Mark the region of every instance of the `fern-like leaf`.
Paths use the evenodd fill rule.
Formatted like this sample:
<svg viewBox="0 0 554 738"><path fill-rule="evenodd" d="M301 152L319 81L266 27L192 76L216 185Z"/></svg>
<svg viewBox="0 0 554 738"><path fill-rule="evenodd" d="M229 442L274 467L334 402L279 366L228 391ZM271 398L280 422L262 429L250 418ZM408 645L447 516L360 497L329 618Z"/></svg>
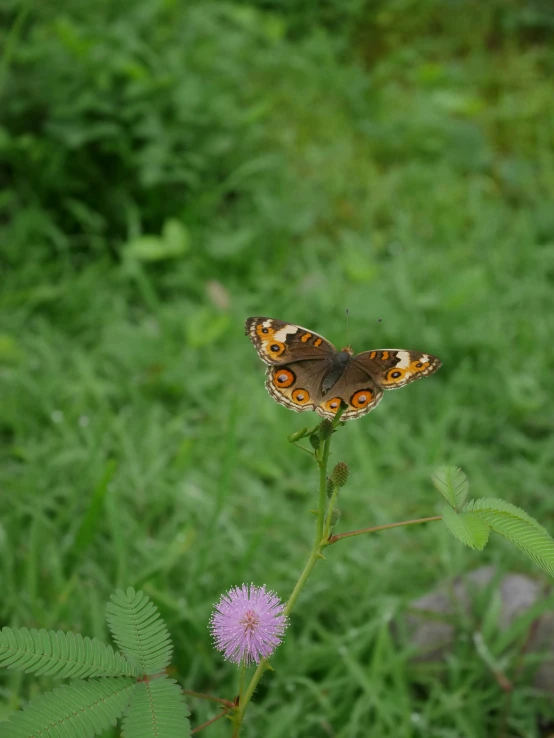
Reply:
<svg viewBox="0 0 554 738"><path fill-rule="evenodd" d="M441 512L443 521L448 529L457 539L470 548L477 550L482 550L488 541L490 529L488 524L478 516L470 512L457 513L452 507L445 506Z"/></svg>
<svg viewBox="0 0 554 738"><path fill-rule="evenodd" d="M189 712L180 687L174 680L163 677L151 681L138 683L123 722L123 738L153 738L154 736L162 738L188 738L190 734L190 724L187 718Z"/></svg>
<svg viewBox="0 0 554 738"><path fill-rule="evenodd" d="M81 678L103 676L131 676L137 674L137 668L128 662L121 654L114 652L112 648L95 639L85 638L78 634L24 628L14 629L5 626L0 633L0 666L39 675L48 675L57 678Z"/></svg>
<svg viewBox="0 0 554 738"><path fill-rule="evenodd" d="M121 650L131 662L136 663L142 673L148 675L159 673L169 664L173 648L168 631L155 606L143 592L137 592L132 588L128 588L126 593L120 590L111 596L112 602L107 605L107 620L115 640Z"/></svg>
<svg viewBox="0 0 554 738"><path fill-rule="evenodd" d="M125 677L101 678L91 682L79 681L69 685L64 685L42 696L35 698L25 710L15 713L6 723L2 723L2 738L90 738L103 732L111 725L115 725L118 718L123 714L137 684L136 679Z"/></svg>
<svg viewBox="0 0 554 738"><path fill-rule="evenodd" d="M433 483L436 488L453 508L458 509L465 503L468 495L469 483L466 475L460 468L453 466L443 466L436 469L431 478Z"/></svg>
<svg viewBox="0 0 554 738"><path fill-rule="evenodd" d="M512 542L541 568L554 578L554 541L545 529L533 518L519 508L503 500L495 498L483 498L469 502L465 509L477 515L487 523L491 529L500 534Z"/></svg>

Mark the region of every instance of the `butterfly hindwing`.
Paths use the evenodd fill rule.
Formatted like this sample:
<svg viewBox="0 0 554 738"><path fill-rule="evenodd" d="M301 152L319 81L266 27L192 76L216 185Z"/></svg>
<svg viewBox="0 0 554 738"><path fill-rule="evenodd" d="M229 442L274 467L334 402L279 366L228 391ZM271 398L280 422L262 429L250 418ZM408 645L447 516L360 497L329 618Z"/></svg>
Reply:
<svg viewBox="0 0 554 738"><path fill-rule="evenodd" d="M340 404L340 400L347 406L341 416L341 420L346 420L358 418L374 409L383 397L383 391L367 373L353 361L346 366L342 375L327 392L316 409L317 413L324 417L333 418Z"/></svg>
<svg viewBox="0 0 554 738"><path fill-rule="evenodd" d="M278 402L288 408L300 413L310 409L323 417L333 418L342 402L348 405L340 419L349 419L361 416L374 408L382 398L383 392L364 371L352 364L344 372L340 379L324 394L321 389L328 369L327 364L317 360L306 360L279 366L268 366L266 373L266 387L270 395Z"/></svg>
<svg viewBox="0 0 554 738"><path fill-rule="evenodd" d="M309 360L293 362L288 365L268 366L266 372L266 380L265 385L270 395L278 402L288 408L300 413L308 410L317 411L322 399L319 388L327 370L327 364L318 360Z"/></svg>

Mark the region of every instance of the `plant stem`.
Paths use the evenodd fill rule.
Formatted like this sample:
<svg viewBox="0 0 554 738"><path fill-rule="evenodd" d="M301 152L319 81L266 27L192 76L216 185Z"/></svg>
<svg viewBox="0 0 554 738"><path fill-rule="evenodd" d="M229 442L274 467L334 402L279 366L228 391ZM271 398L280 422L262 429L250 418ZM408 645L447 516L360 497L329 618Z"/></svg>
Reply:
<svg viewBox="0 0 554 738"><path fill-rule="evenodd" d="M328 545L329 541L329 536L331 525L331 520L337 496L340 488L336 484L333 488L333 492L327 508L327 515L325 523L325 529L322 537L325 541L325 544Z"/></svg>
<svg viewBox="0 0 554 738"><path fill-rule="evenodd" d="M320 470L319 481L319 497L318 512L316 530L316 536L314 544L314 550L321 547L321 543L323 538L323 533L326 503L327 468L330 451L331 437L323 442L323 449L321 455L318 460Z"/></svg>
<svg viewBox="0 0 554 738"><path fill-rule="evenodd" d="M257 685L266 669L270 667L267 659L262 659L258 665L245 693L243 701L239 705L233 738L236 738L239 734L245 711L251 699Z"/></svg>
<svg viewBox="0 0 554 738"><path fill-rule="evenodd" d="M243 662L240 670L239 685L238 696L239 694L239 705L242 700L242 697L244 689L246 669L246 664L247 663Z"/></svg>
<svg viewBox="0 0 554 738"><path fill-rule="evenodd" d="M342 539L364 534L375 532L382 530L434 521L441 520L441 516L433 516L431 517L416 519L366 528L335 535L328 538L326 543L329 545L333 544Z"/></svg>
<svg viewBox="0 0 554 738"><path fill-rule="evenodd" d="M322 449L315 452L315 457L319 467L319 502L317 514L316 530L313 545L309 558L288 600L284 612L286 616L290 615L298 597L318 559L323 557L320 550L328 543L323 537L325 519L326 497L327 471L332 434L323 443ZM271 668L267 659L261 659L241 701L235 719L235 726L232 738L238 738L246 709L265 670ZM340 407L332 421L333 431L337 427L340 417L346 408Z"/></svg>

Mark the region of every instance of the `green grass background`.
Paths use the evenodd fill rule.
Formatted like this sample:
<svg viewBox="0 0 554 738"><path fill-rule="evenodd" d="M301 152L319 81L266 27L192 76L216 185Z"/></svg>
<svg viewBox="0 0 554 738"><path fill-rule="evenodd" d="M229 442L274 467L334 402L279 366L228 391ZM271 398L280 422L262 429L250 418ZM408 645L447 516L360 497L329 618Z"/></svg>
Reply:
<svg viewBox="0 0 554 738"><path fill-rule="evenodd" d="M341 495L341 530L436 514L441 504L428 479L437 465L454 462L467 471L474 496L500 496L522 507L554 532L552 412L554 239L554 16L550 3L537 0L311 0L220 2L164 0L4 1L0 8L0 394L1 474L0 519L0 625L72 629L105 639L104 605L113 589L131 585L147 592L165 615L175 641L174 672L184 687L232 698L238 673L213 650L207 626L212 604L232 584L253 581L288 596L311 545L317 478L309 458L286 443L286 435L316 420L315 416L295 415L271 401L263 386L264 370L242 329L247 315L268 315L310 327L342 346L346 341L344 310L350 308L350 341L356 350L393 346L432 352L445 363L438 376L387 396L376 411L337 433L333 457L348 462L352 477ZM517 683L503 734L498 726L507 698L472 646L471 633L481 627L493 655L510 676L519 651L497 639L498 601L492 598L480 620L460 623L460 638L440 673L410 663L407 645L394 643L388 627L412 599L449 577L486 563L542 576L516 551L495 536L483 554L467 551L438 524L343 541L316 569L297 605L287 636L247 715L245 738L547 736L553 700L533 690L528 675ZM0 719L52 683L5 673L0 684ZM193 726L215 715L212 705L191 700ZM223 720L204 732L214 738L230 735Z"/></svg>

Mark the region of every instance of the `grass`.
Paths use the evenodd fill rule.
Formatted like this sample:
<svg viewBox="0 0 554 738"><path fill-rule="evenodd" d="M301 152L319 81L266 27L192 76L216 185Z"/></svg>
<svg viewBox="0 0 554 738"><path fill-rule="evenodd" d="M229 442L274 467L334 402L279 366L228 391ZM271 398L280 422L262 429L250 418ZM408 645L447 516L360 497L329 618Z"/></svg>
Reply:
<svg viewBox="0 0 554 738"><path fill-rule="evenodd" d="M117 22L106 24L100 1L68 11L54 2L25 16L11 37L0 138L3 165L0 348L1 408L0 624L69 629L105 638L104 603L116 586L142 587L160 607L176 642L175 675L186 688L232 698L238 675L212 650L207 625L212 605L223 590L242 581L262 583L288 597L311 545L318 476L309 459L286 443L286 435L316 420L273 404L263 386L263 368L242 329L247 315L268 315L307 325L340 345L347 343L343 309L350 308L350 340L356 350L394 346L430 351L445 363L438 376L386 397L375 412L337 433L332 456L349 464L351 477L340 497L341 531L435 514L440 504L429 477L439 464L458 463L468 474L474 496L502 496L554 530L551 376L554 365L552 295L554 272L554 110L550 83L554 57L544 38L548 10L508 2L462 25L456 5L401 1L369 9L350 2L341 26L306 3L306 15L272 13L267 4L162 5L140 3L114 11ZM440 674L409 663L409 647L394 642L389 625L413 599L449 577L486 563L542 577L518 552L494 537L482 555L460 548L439 523L339 542L316 569L298 603L287 638L256 695L243 735L270 738L496 736L505 696L472 645L472 625L460 623L460 639ZM522 678L513 695L506 736L537 737L554 717L550 700ZM177 258L135 263L125 255L139 233L159 234L168 217L185 223L191 249ZM8 674L0 684L1 719L50 682ZM488 644L510 674L518 658L489 624ZM212 705L193 702L193 726L214 716ZM214 738L230 735L222 720L205 731ZM483 604L482 623L495 622L493 601ZM16 24L19 3L0 12ZM467 2L466 20L478 6Z"/></svg>

